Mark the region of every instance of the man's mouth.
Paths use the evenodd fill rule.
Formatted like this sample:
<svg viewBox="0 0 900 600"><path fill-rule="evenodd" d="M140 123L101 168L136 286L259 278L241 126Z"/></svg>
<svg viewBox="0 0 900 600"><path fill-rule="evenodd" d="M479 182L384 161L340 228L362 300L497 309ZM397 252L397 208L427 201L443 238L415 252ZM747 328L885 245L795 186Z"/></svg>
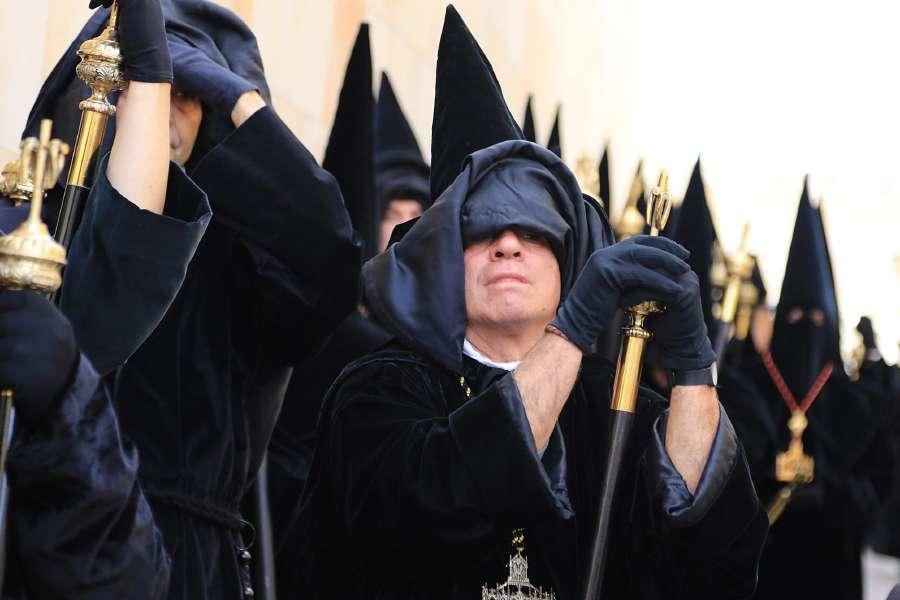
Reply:
<svg viewBox="0 0 900 600"><path fill-rule="evenodd" d="M516 273L502 273L491 277L488 281L488 285L498 284L504 282L516 282L524 284L530 283L528 279L524 276Z"/></svg>

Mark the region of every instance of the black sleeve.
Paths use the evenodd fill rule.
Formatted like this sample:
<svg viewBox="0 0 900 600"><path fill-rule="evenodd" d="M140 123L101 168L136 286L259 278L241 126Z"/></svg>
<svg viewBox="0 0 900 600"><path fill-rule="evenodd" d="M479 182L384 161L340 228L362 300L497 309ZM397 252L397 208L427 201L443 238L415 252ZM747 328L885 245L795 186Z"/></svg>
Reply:
<svg viewBox="0 0 900 600"><path fill-rule="evenodd" d="M613 579L633 597L691 599L747 598L754 592L759 559L768 528L766 515L756 494L742 448L726 412L720 409L720 418L707 463L696 490L692 493L666 453L665 440L668 401L642 386L618 491L608 556L607 580ZM608 440L596 434L609 430L609 401L615 368L598 358L585 358L582 369L583 396L565 412L565 434L576 455L570 463L577 514L583 519L581 528L590 523L588 532L578 529L580 556L589 556L605 466ZM588 562L581 558L577 576L587 572Z"/></svg>
<svg viewBox="0 0 900 600"><path fill-rule="evenodd" d="M425 373L389 364L360 369L340 385L325 441L335 498L340 498L339 520L346 524L348 538L366 559L361 567L376 577L401 579L446 575L449 560L462 568L475 566L495 546L498 534L508 543L506 524L549 517L567 518L572 515L565 486L565 460L560 433L556 432L542 458L538 456L519 392L510 374L447 415L439 384Z"/></svg>
<svg viewBox="0 0 900 600"><path fill-rule="evenodd" d="M726 412L720 408L720 420L707 463L696 490L691 493L665 451L666 413L659 417L653 426L643 464L643 469L651 507L658 512L655 521L660 537L660 550L665 559L673 598L740 598L750 596L755 588L758 563L769 523L757 496L743 451Z"/></svg>
<svg viewBox="0 0 900 600"><path fill-rule="evenodd" d="M137 481L138 456L135 448L121 436L113 407L89 361L82 355L73 382L54 411L39 427L27 429L22 424L17 428L8 463L11 491L9 552L19 566L18 573L29 600L65 598L152 600L164 598L168 588L170 561L150 510Z"/></svg>
<svg viewBox="0 0 900 600"><path fill-rule="evenodd" d="M271 108L266 107L256 113L200 161L191 175L208 194L218 223L234 232L248 249L255 268L262 315L269 315L269 325L281 333L280 338L297 340L301 331L305 341L320 340L357 306L361 244L351 225L339 188L334 178L317 164L314 158Z"/></svg>
<svg viewBox="0 0 900 600"><path fill-rule="evenodd" d="M159 215L137 207L114 189L106 176L107 158L99 166L99 175L90 195L86 210L69 252L68 265L65 270L60 307L73 325L79 345L102 376L115 369L134 353L158 325L180 289L189 264L210 220L210 209L205 195L176 164L170 165L164 215Z"/></svg>

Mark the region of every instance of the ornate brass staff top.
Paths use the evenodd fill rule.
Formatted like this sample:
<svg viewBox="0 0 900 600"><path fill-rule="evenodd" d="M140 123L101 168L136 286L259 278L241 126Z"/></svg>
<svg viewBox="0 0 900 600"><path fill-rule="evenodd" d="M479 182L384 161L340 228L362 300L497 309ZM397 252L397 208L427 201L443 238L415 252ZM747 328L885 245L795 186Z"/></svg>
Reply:
<svg viewBox="0 0 900 600"><path fill-rule="evenodd" d="M76 74L91 88L91 96L79 104L82 114L56 230L55 237L64 247L68 247L81 218L98 159L98 152L104 136L108 119L117 109L106 99L112 91L125 89L126 83L119 68L121 61L121 56L116 29L118 6L114 3L111 9L109 24L98 37L85 41L77 51L82 60L76 68Z"/></svg>
<svg viewBox="0 0 900 600"><path fill-rule="evenodd" d="M576 160L575 173L577 179L582 190L604 203L608 211L609 203L609 198L600 198L600 183L598 170L598 166L594 160L588 156L584 155Z"/></svg>
<svg viewBox="0 0 900 600"><path fill-rule="evenodd" d="M647 221L638 208L638 203L644 192L644 187L642 169L642 161L638 165L629 193L626 205L620 218L616 225L615 229L617 237L620 241L641 234Z"/></svg>
<svg viewBox="0 0 900 600"><path fill-rule="evenodd" d="M725 257L725 263L728 274L728 282L724 292L719 313L719 325L714 342L714 349L718 357L722 356L726 345L732 334L732 328L738 309L744 282L749 279L752 273L754 261L746 249L750 226L748 222L744 224L740 247L733 255Z"/></svg>
<svg viewBox="0 0 900 600"><path fill-rule="evenodd" d="M29 138L22 143L23 153L19 164L35 164L32 185L32 199L28 219L11 233L0 238L0 287L8 289L28 289L50 295L61 286L61 270L66 261L66 250L52 238L40 217L45 183L57 180L69 148L59 140L51 140L52 120L42 120L39 139ZM15 419L12 390L0 390L0 417L3 427L0 437L0 513L0 587L2 587L8 500L8 488L5 465L11 441Z"/></svg>
<svg viewBox="0 0 900 600"><path fill-rule="evenodd" d="M746 280L741 283L738 311L735 320L735 326L734 337L738 340L744 341L749 334L752 318L753 311L759 302L759 293L752 281ZM757 261L751 258L753 267ZM751 273L753 268L751 265Z"/></svg>
<svg viewBox="0 0 900 600"><path fill-rule="evenodd" d="M633 421L642 368L642 359L645 346L652 334L645 328L646 316L664 311L664 307L655 301L646 301L625 310L627 324L623 329L612 393L609 444L606 474L599 504L597 525L584 595L584 600L599 600L608 546L608 536L613 503L624 454ZM663 171L660 176L658 185L650 191L647 209L647 221L650 225L650 235L657 235L665 226L671 210L671 202L667 187L667 174Z"/></svg>
<svg viewBox="0 0 900 600"><path fill-rule="evenodd" d="M25 138L20 144L20 153L19 158L6 164L3 169L0 181L0 193L10 199L17 206L24 202L31 200L33 194L34 164L37 153L38 138ZM65 158L69 151L69 146L58 140L51 140L50 153L48 157L49 165L46 169L43 187L45 191L54 185L65 163Z"/></svg>
<svg viewBox="0 0 900 600"><path fill-rule="evenodd" d="M61 269L65 264L66 250L52 238L40 215L44 193L44 186L58 177L68 146L59 140L50 140L52 121L46 119L41 122L40 139L29 138L22 142L23 153L19 165L35 164L34 175L31 181L32 196L28 219L11 233L0 238L0 286L9 289L29 289L45 294L51 294L61 286Z"/></svg>

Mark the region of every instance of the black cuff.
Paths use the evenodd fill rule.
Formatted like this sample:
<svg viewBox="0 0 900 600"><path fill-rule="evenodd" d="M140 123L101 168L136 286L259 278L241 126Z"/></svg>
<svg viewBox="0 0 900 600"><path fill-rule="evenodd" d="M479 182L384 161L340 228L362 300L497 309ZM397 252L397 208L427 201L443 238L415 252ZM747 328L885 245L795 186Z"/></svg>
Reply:
<svg viewBox="0 0 900 600"><path fill-rule="evenodd" d="M654 425L646 458L647 475L657 504L663 513L670 527L689 527L701 521L719 497L733 471L739 451L738 440L730 421L720 405L720 416L717 429L705 467L695 491L693 495L672 462L665 448L665 429L668 413L662 414Z"/></svg>

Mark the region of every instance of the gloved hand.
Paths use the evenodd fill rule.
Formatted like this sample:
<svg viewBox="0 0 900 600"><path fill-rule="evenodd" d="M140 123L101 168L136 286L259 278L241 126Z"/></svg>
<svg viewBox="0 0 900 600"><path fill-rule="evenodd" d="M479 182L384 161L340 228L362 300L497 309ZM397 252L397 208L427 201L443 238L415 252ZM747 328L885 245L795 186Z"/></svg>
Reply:
<svg viewBox="0 0 900 600"><path fill-rule="evenodd" d="M71 326L62 313L45 298L33 292L0 290L0 389L12 389L14 393L14 405L19 416L27 423L37 425L52 406L60 397L72 376L79 354Z"/></svg>
<svg viewBox="0 0 900 600"><path fill-rule="evenodd" d="M619 307L632 305L645 300L655 300L667 303L683 294L680 279L690 268L686 261L690 253L674 241L662 237L637 236L596 251L588 260L566 298L562 303L551 325L559 330L585 353L590 353L599 335L608 325Z"/></svg>
<svg viewBox="0 0 900 600"><path fill-rule="evenodd" d="M123 72L129 81L152 83L171 83L173 78L171 60L167 43L165 25L160 0L119 0L119 11L118 22L119 42L123 59ZM114 0L91 0L90 5L91 10L100 6L110 7Z"/></svg>
<svg viewBox="0 0 900 600"><path fill-rule="evenodd" d="M177 39L170 39L169 43L177 85L179 89L200 99L204 104L229 116L240 98L244 93L258 89L255 85L216 63L201 51Z"/></svg>
<svg viewBox="0 0 900 600"><path fill-rule="evenodd" d="M700 290L698 276L690 270L681 275L678 281L682 290L673 301L668 302L664 313L653 315L648 319L648 327L653 334L653 339L659 347L659 364L664 368L678 370L696 370L708 367L717 359L709 338L700 300Z"/></svg>
<svg viewBox="0 0 900 600"><path fill-rule="evenodd" d="M866 350L876 349L877 347L874 330L871 320L867 316L862 316L857 324L856 329L860 334L862 338L863 344Z"/></svg>

